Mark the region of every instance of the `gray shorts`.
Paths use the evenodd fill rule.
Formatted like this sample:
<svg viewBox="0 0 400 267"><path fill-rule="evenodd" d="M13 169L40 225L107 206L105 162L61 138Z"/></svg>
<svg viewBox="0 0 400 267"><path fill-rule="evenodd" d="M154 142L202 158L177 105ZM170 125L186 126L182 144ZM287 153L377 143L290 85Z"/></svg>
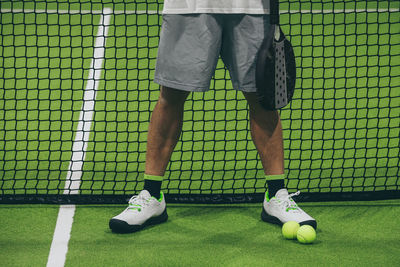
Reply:
<svg viewBox="0 0 400 267"><path fill-rule="evenodd" d="M268 15L224 14L187 14L183 15L163 15L163 19L154 81L161 85L181 90L205 92L209 90L211 79L214 73L220 55L229 72L234 89L249 92L256 92L256 54L270 27Z"/></svg>

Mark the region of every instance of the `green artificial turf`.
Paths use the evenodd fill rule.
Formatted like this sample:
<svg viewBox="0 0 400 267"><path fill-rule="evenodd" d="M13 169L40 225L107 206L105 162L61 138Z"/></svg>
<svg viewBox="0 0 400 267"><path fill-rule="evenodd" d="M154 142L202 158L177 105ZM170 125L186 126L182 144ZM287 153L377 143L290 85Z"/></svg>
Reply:
<svg viewBox="0 0 400 267"><path fill-rule="evenodd" d="M166 223L148 228L136 233L128 234L113 234L108 227L108 219L121 212L124 206L77 206L66 262L66 266L249 266L322 266L397 266L400 256L400 229L398 224L399 200L357 202L300 203L299 205L318 220L317 239L313 244L304 245L292 240L285 240L281 234L281 227L260 221L261 204L233 205L168 205L169 219ZM0 209L0 260L3 266L44 266L47 261L59 207L50 205L2 205Z"/></svg>
<svg viewBox="0 0 400 267"><path fill-rule="evenodd" d="M44 266L46 265L56 223L59 208L58 206L36 205L2 205L0 208L0 265L5 267L18 266Z"/></svg>
<svg viewBox="0 0 400 267"><path fill-rule="evenodd" d="M267 224L260 219L261 205L232 205L228 206L208 205L168 205L169 222L132 234L114 234L108 228L108 219L122 211L123 206L79 206L76 212L66 266L241 266L396 266L400 258L400 236L397 215L400 210L400 202L396 201L366 202L341 202L302 204L301 206L318 220L317 239L312 245L304 245L294 241L283 239L280 226Z"/></svg>

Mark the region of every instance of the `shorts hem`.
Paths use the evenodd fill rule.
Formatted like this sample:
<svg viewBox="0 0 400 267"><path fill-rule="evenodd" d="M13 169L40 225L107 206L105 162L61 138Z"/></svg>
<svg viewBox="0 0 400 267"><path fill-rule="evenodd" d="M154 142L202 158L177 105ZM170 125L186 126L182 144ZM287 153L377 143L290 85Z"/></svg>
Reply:
<svg viewBox="0 0 400 267"><path fill-rule="evenodd" d="M187 84L182 84L182 83L165 80L164 79L154 78L154 82L162 86L164 86L179 90L193 92L205 92L209 90L209 86L207 87L203 86L199 86Z"/></svg>
<svg viewBox="0 0 400 267"><path fill-rule="evenodd" d="M242 88L240 89L235 89L235 90L244 92L248 93L252 93L257 91L257 89L255 88Z"/></svg>

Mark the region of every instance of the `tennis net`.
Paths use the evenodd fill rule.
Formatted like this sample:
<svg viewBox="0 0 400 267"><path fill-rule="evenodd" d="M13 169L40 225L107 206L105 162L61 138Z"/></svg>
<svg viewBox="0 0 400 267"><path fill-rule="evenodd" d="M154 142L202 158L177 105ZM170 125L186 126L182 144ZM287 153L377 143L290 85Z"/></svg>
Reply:
<svg viewBox="0 0 400 267"><path fill-rule="evenodd" d="M0 1L0 203L119 203L142 190L148 122L159 93L158 85L152 83L162 16L162 1L140 0L72 0L31 1ZM280 0L281 26L294 47L297 65L297 87L292 104L281 110L286 161L287 186L290 191L301 190L302 201L400 198L399 162L400 106L400 7L399 1L319 0ZM198 202L227 203L261 201L266 187L263 170L249 132L247 104L242 95L233 90L227 70L220 60L209 92L190 95L185 107L183 133L170 162L162 188L170 202Z"/></svg>

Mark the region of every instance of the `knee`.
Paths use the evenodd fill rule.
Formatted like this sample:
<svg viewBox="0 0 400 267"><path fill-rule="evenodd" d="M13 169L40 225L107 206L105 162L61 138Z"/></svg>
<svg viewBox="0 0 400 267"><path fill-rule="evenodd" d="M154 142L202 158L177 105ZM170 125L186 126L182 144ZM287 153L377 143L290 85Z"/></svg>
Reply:
<svg viewBox="0 0 400 267"><path fill-rule="evenodd" d="M159 99L159 103L163 105L172 106L183 106L190 92L175 89L163 86L161 86Z"/></svg>
<svg viewBox="0 0 400 267"><path fill-rule="evenodd" d="M244 95L247 101L249 107L250 115L250 116L255 117L259 117L260 118L270 120L268 119L276 120L276 118L279 118L279 112L276 110L267 110L262 107L259 102L258 97L256 93L244 93Z"/></svg>

